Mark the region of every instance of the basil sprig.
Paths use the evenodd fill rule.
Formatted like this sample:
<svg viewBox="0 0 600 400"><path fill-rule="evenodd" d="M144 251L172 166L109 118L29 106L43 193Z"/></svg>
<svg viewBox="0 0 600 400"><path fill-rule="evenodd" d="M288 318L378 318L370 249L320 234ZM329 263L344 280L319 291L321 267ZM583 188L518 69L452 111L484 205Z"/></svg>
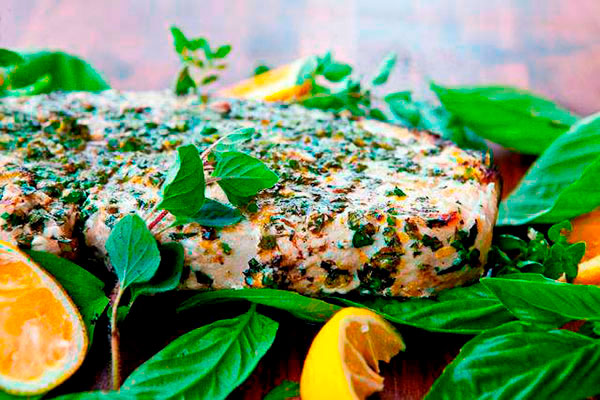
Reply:
<svg viewBox="0 0 600 400"><path fill-rule="evenodd" d="M0 48L0 68L4 68L4 72L0 70L0 97L7 96L27 96L58 91L87 91L96 92L111 88L104 78L89 64L76 56L59 51L45 51L24 53L20 54L9 50Z"/></svg>
<svg viewBox="0 0 600 400"><path fill-rule="evenodd" d="M184 95L192 91L197 91L200 87L208 85L218 80L219 74L222 70L226 69L227 65L224 60L231 50L231 45L223 45L213 49L206 38L201 37L189 39L177 26L172 26L171 31L175 51L179 56L182 66L175 85L175 93L178 95ZM196 75L190 72L191 69L196 70Z"/></svg>
<svg viewBox="0 0 600 400"><path fill-rule="evenodd" d="M519 322L513 322L484 333L471 340L463 347L455 360L449 365L435 382L425 399L429 400L446 399L480 399L484 398L503 399L563 399L567 400L590 397L599 393L600 369L600 341L577 333L565 330L549 330Z"/></svg>
<svg viewBox="0 0 600 400"><path fill-rule="evenodd" d="M522 153L531 154L540 154L556 139L564 133L578 120L578 116L548 100L523 90L504 86L477 86L448 88L432 83L430 88L435 92L445 109L480 136Z"/></svg>
<svg viewBox="0 0 600 400"><path fill-rule="evenodd" d="M553 223L574 217L591 211L600 205L600 187L597 180L600 175L600 114L595 114L580 121L567 132L554 141L533 165L515 190L501 203L498 223L502 225L513 225L529 223Z"/></svg>
<svg viewBox="0 0 600 400"><path fill-rule="evenodd" d="M330 318L333 314L341 309L338 305L332 304L323 300L304 296L295 292L283 290L263 288L264 289L227 289L198 293L181 304L177 311L180 312L201 306L228 302L245 300L255 304L258 304L283 310L288 312L300 319L313 322L324 322Z"/></svg>
<svg viewBox="0 0 600 400"><path fill-rule="evenodd" d="M131 392L146 398L174 399L179 398L210 399L224 399L249 376L274 341L278 324L270 319L257 313L253 305L248 312L232 319L220 320L196 329L178 338L135 370L124 383L121 392Z"/></svg>
<svg viewBox="0 0 600 400"><path fill-rule="evenodd" d="M578 270L578 265L584 255L586 247L585 242L568 243L565 235L573 230L570 221L564 221L549 227L548 236L553 245L550 245L543 234L530 227L528 231L529 241L507 234L496 235L488 256L488 266L493 276L497 276L521 272L526 273L538 273L555 280L564 274L568 281L572 281L576 277Z"/></svg>

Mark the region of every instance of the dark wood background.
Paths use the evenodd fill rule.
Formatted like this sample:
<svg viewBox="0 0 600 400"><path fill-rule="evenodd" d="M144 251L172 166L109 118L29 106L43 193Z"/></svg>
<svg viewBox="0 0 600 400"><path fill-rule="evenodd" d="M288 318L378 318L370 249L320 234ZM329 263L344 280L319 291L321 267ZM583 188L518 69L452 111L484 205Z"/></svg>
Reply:
<svg viewBox="0 0 600 400"><path fill-rule="evenodd" d="M391 50L398 52L400 62L389 83L390 90L411 89L427 97L427 81L434 80L447 84L504 83L530 89L545 95L583 115L600 110L600 0L389 0L211 0L100 0L0 0L0 47L19 48L57 48L80 55L98 68L115 88L127 90L163 89L172 85L179 63L172 49L169 26L176 23L189 35L204 35L216 44L231 43L234 49L230 57L231 65L220 84L228 84L248 76L260 61L272 66L289 62L297 57L333 50L337 57L358 66L360 72L368 74L384 54ZM384 370L387 388L380 398L420 399L467 338L445 335L438 335L403 329L409 351L397 357ZM123 327L123 345L125 349L125 369L129 371L157 351L178 333L198 326L202 317L177 316L166 300L154 299L150 303L137 305L139 310ZM318 327L295 322L279 314L283 321L276 342L251 378L231 397L259 399L283 379L299 380L303 357ZM106 349L99 345L92 353L84 368L66 387L76 390L102 382L106 372L98 370L97 363L106 363ZM103 342L101 329L96 341Z"/></svg>

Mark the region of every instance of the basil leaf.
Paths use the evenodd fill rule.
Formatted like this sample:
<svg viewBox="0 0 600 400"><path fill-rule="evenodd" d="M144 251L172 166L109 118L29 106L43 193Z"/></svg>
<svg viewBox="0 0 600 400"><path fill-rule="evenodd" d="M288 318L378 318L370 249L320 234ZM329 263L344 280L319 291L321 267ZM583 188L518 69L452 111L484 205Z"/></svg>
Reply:
<svg viewBox="0 0 600 400"><path fill-rule="evenodd" d="M339 306L328 303L322 300L308 297L290 291L264 288L266 289L226 289L215 291L208 291L197 294L184 302L178 307L178 311L183 311L200 306L208 304L215 304L232 301L246 300L253 303L267 306L287 311L299 319L315 322L323 322L327 320L336 312L341 309Z"/></svg>
<svg viewBox="0 0 600 400"><path fill-rule="evenodd" d="M396 63L397 59L397 55L393 52L389 52L384 58L381 62L379 66L375 75L372 80L372 84L376 86L386 83L392 70Z"/></svg>
<svg viewBox="0 0 600 400"><path fill-rule="evenodd" d="M185 66L180 72L176 81L175 86L175 94L178 96L187 95L192 89L196 89L196 83L192 78L189 72L189 67Z"/></svg>
<svg viewBox="0 0 600 400"><path fill-rule="evenodd" d="M188 217L177 217L172 226L184 225L193 222L203 226L212 227L222 227L236 224L241 221L243 217L239 209L230 207L217 201L210 199L206 199L201 209L195 215Z"/></svg>
<svg viewBox="0 0 600 400"><path fill-rule="evenodd" d="M11 71L7 78L10 82L13 89L24 88L31 85L36 84L39 91L34 94L46 93L57 91L87 91L96 92L108 89L110 88L108 84L102 77L90 64L75 56L62 52L41 51L33 53L22 53L25 61ZM40 79L48 75L48 83L44 85L40 83Z"/></svg>
<svg viewBox="0 0 600 400"><path fill-rule="evenodd" d="M324 68L323 75L328 81L334 82L338 82L342 80L352 73L352 68L350 65L342 63L330 63Z"/></svg>
<svg viewBox="0 0 600 400"><path fill-rule="evenodd" d="M19 54L13 51L6 49L0 48L0 68L4 68L22 63L26 60Z"/></svg>
<svg viewBox="0 0 600 400"><path fill-rule="evenodd" d="M278 324L270 319L257 313L253 305L248 313L231 319L221 320L194 330L178 338L134 371L122 386L121 391L139 394L146 398L165 399L224 399L248 377L274 341Z"/></svg>
<svg viewBox="0 0 600 400"><path fill-rule="evenodd" d="M600 174L600 114L595 114L580 121L572 127L570 131L559 137L540 157L532 166L519 185L501 204L498 224L503 225L513 225L529 223L556 223L591 211L600 205L600 186L596 183Z"/></svg>
<svg viewBox="0 0 600 400"><path fill-rule="evenodd" d="M217 182L229 198L230 193L236 196L248 197L256 195L259 191L271 187L277 183L279 177L260 160L243 153L230 151L222 153L219 156L214 171L212 175L221 179Z"/></svg>
<svg viewBox="0 0 600 400"><path fill-rule="evenodd" d="M13 97L31 96L43 93L46 93L51 81L51 77L48 75L44 75L35 82L29 85L15 89L6 90L2 92L2 96Z"/></svg>
<svg viewBox="0 0 600 400"><path fill-rule="evenodd" d="M514 316L523 321L557 327L562 325L570 320L600 320L600 287L585 285L576 285L559 282L539 276L537 280L524 280L518 275L509 275L502 278L482 278L482 283Z"/></svg>
<svg viewBox="0 0 600 400"><path fill-rule="evenodd" d="M526 154L540 154L557 138L564 133L577 121L578 117L567 110L548 100L519 89L500 86L481 86L448 88L432 83L431 88L436 94L445 108L478 135L504 146Z"/></svg>
<svg viewBox="0 0 600 400"><path fill-rule="evenodd" d="M299 383L285 380L272 390L265 396L263 400L286 400L301 396L300 395Z"/></svg>
<svg viewBox="0 0 600 400"><path fill-rule="evenodd" d="M122 291L132 284L148 282L153 277L157 270L160 262L160 255L156 241L144 222L138 215L132 214L128 214L119 220L112 230L106 242L106 248L111 263L119 280Z"/></svg>
<svg viewBox="0 0 600 400"><path fill-rule="evenodd" d="M184 49L188 48L189 46L189 42L187 38L179 28L175 26L171 26L170 30L173 38L173 42L175 50L178 54L179 54L183 53Z"/></svg>
<svg viewBox="0 0 600 400"><path fill-rule="evenodd" d="M177 159L175 165L170 169L165 182L162 188L162 201L155 207L158 209L165 209L177 217L179 216L186 217L192 216L200 210L205 200L205 181L202 161L196 147L190 144L190 145L181 146L177 148Z"/></svg>
<svg viewBox="0 0 600 400"><path fill-rule="evenodd" d="M553 330L548 332L536 327L517 322L513 322L475 337L464 346L454 361L446 367L425 398L426 400L447 399L539 399L568 400L589 397L599 393L600 367L600 341L566 330Z"/></svg>
<svg viewBox="0 0 600 400"><path fill-rule="evenodd" d="M27 253L33 261L49 272L61 285L67 292L73 301L77 306L88 331L88 335L91 343L93 336L94 328L97 320L107 306L109 300L104 293L104 283L95 276L83 268L67 260L50 253L30 250Z"/></svg>
<svg viewBox="0 0 600 400"><path fill-rule="evenodd" d="M131 297L129 304L130 307L139 295L150 295L164 292L176 289L180 282L184 264L184 250L182 244L175 242L160 244L160 263L156 273L147 283L132 284L130 288L131 293Z"/></svg>
<svg viewBox="0 0 600 400"><path fill-rule="evenodd" d="M388 320L395 323L412 326L430 331L463 334L477 334L489 329L499 326L514 319L514 318L496 297L480 284L476 284L468 287L451 289L441 292L437 300L427 299L416 299L402 300L382 298L367 299L356 301L340 298L336 299L348 306L366 307L378 313Z"/></svg>

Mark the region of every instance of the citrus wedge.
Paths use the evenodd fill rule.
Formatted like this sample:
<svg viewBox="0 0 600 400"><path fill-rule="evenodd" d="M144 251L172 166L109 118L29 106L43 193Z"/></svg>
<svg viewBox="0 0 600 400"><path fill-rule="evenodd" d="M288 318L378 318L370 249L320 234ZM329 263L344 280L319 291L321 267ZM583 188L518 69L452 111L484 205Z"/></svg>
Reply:
<svg viewBox="0 0 600 400"><path fill-rule="evenodd" d="M389 362L392 357L405 348L402 338L392 325L373 312L365 309L349 307L339 311L324 325L315 338L310 348L303 367L300 384L300 391L302 400L333 399L337 400L354 399L364 399L374 393L383 389L383 377L379 375L379 360Z"/></svg>
<svg viewBox="0 0 600 400"><path fill-rule="evenodd" d="M571 221L573 229L569 236L569 240L571 243L582 241L586 242L586 251L579 265L578 275L573 282L577 284L587 284L600 285L600 209L599 209L578 217Z"/></svg>
<svg viewBox="0 0 600 400"><path fill-rule="evenodd" d="M311 88L310 82L306 80L303 84L297 85L297 79L300 69L305 61L304 59L299 59L292 63L281 66L240 82L232 86L222 89L218 94L224 97L270 101L289 101L301 98L307 94Z"/></svg>
<svg viewBox="0 0 600 400"><path fill-rule="evenodd" d="M45 392L58 385L74 373L83 361L87 348L87 336L84 323L76 307L66 293L52 277L25 254L9 243L0 241L0 389L15 394L31 395Z"/></svg>

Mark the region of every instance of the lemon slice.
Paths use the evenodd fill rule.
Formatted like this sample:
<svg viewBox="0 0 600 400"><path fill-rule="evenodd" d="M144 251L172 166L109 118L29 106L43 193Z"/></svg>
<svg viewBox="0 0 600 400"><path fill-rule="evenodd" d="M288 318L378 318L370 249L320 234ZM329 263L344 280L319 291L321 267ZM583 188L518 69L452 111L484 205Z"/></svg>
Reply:
<svg viewBox="0 0 600 400"><path fill-rule="evenodd" d="M339 400L352 399L364 399L374 393L383 389L383 377L379 375L379 361L389 362L392 357L405 348L402 338L392 325L373 312L365 309L349 307L339 311L327 322L314 339L305 361L301 376L300 387L301 399L306 400L329 399Z"/></svg>
<svg viewBox="0 0 600 400"><path fill-rule="evenodd" d="M301 98L309 92L311 88L310 82L306 81L300 85L297 84L297 79L300 69L305 61L305 59L299 59L292 63L284 65L240 82L232 86L222 89L218 94L224 97L270 101L289 101Z"/></svg>
<svg viewBox="0 0 600 400"><path fill-rule="evenodd" d="M50 275L27 256L9 243L0 241L0 389L16 394L31 395L45 392L59 385L76 371L83 361L88 347L88 339L84 323L76 307L66 293Z"/></svg>

